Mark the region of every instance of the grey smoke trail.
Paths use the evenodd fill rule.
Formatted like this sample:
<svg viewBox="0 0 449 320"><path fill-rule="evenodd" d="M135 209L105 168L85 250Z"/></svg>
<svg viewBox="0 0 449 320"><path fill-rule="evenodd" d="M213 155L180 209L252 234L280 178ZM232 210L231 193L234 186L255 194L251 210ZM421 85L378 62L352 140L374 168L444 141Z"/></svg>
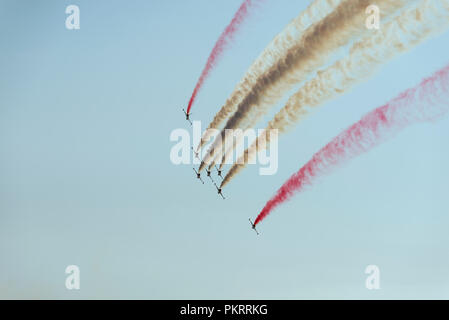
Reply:
<svg viewBox="0 0 449 320"><path fill-rule="evenodd" d="M374 34L353 45L348 56L340 60L326 70L319 72L318 76L300 88L298 92L291 97L287 103L275 116L269 123L265 130L278 129L280 133L286 132L305 117L312 109L345 92L374 73L378 67L399 54L411 49L423 42L427 38L445 30L449 25L449 0L423 0L416 7L407 10L394 20L384 25ZM262 134L243 154L240 161L245 160L246 163L256 155L258 151L266 148L270 142L268 134ZM244 168L245 164L234 164L223 181L222 186L228 183L239 172Z"/></svg>
<svg viewBox="0 0 449 320"><path fill-rule="evenodd" d="M365 27L366 13L366 8L371 4L371 0L345 0L332 12L323 19L310 27L305 31L299 42L288 51L284 59L270 68L268 72L258 79L252 91L242 100L233 116L227 122L224 128L232 128L245 127L246 123L254 123L266 113L271 106L278 102L285 92L292 89L294 85L303 81L311 74L326 63L336 49L346 46L350 41L363 35L370 30ZM375 4L380 7L383 19L387 19L400 9L415 1L407 0L377 0ZM211 150L221 148L221 138L212 144ZM207 163L211 162L209 153L205 159Z"/></svg>
<svg viewBox="0 0 449 320"><path fill-rule="evenodd" d="M257 81L269 68L272 65L278 63L281 59L285 59L285 55L301 38L302 34L307 27L323 18L335 9L343 0L314 0L309 6L294 19L290 22L284 30L276 36L252 64L220 110L215 116L212 122L209 124L208 129L218 129L224 121L233 113L237 110L237 106L243 99L247 95L251 92ZM211 137L211 131L206 130L197 148L197 153Z"/></svg>

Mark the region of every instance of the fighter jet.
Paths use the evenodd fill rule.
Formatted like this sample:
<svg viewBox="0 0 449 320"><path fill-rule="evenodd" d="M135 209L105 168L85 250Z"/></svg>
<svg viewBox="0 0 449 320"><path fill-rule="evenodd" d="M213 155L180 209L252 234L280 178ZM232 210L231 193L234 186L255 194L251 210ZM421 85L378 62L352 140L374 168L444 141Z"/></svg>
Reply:
<svg viewBox="0 0 449 320"><path fill-rule="evenodd" d="M258 236L259 234L254 223L250 220L252 219L249 219L251 225L253 230L255 231Z"/></svg>
<svg viewBox="0 0 449 320"><path fill-rule="evenodd" d="M193 147L191 147L192 150L195 156L198 160L200 160L199 156L199 152L200 151L196 152Z"/></svg>
<svg viewBox="0 0 449 320"><path fill-rule="evenodd" d="M211 175L211 171L208 169L206 169L207 175L211 180L214 184L215 184L215 183Z"/></svg>
<svg viewBox="0 0 449 320"><path fill-rule="evenodd" d="M215 167L218 173L218 177L219 175L223 180L222 172L223 171L216 167L218 166L215 166Z"/></svg>
<svg viewBox="0 0 449 320"><path fill-rule="evenodd" d="M214 183L215 186L217 190L219 195L221 195L224 200L225 198L222 193L222 189L220 188Z"/></svg>
<svg viewBox="0 0 449 320"><path fill-rule="evenodd" d="M204 185L204 182L201 178L200 173L195 170L195 168L193 168L194 172L196 173L197 179L199 179Z"/></svg>
<svg viewBox="0 0 449 320"><path fill-rule="evenodd" d="M190 114L192 113L188 113L183 109L182 109L186 117L186 119L192 126L192 123L190 119Z"/></svg>

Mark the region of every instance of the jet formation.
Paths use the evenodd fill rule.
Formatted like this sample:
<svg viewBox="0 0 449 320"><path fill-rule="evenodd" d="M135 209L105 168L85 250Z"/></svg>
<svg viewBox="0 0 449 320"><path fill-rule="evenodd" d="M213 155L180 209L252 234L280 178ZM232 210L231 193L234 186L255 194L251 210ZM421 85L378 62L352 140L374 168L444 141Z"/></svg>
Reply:
<svg viewBox="0 0 449 320"><path fill-rule="evenodd" d="M222 192L222 188L221 188L216 184L211 175L211 171L208 167L206 170L206 175L210 178L216 189L218 194L219 195L224 199L226 198L225 197ZM198 169L197 171L194 167L193 170L195 173L197 179L203 184L204 184L204 182L201 177L201 174ZM190 117L191 113L187 113L184 109L182 109L185 115L185 119L192 125L192 123ZM195 150L192 146L191 149L195 157L199 160L201 160L200 157L199 151L195 151ZM217 172L217 176L223 179L222 172L222 170L215 165L216 166L214 166ZM251 228L255 231L258 236L259 234L254 223L249 219L251 226Z"/></svg>

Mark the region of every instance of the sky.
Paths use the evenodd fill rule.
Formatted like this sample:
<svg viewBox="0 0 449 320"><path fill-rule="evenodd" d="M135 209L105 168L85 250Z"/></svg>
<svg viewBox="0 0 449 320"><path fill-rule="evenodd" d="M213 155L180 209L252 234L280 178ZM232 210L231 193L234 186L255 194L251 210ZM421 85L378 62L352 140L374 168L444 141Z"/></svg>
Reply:
<svg viewBox="0 0 449 320"><path fill-rule="evenodd" d="M449 299L449 204L447 199L449 174L449 116L435 123L410 126L393 139L357 158L280 207L259 225L259 237L250 228L248 217L255 218L263 206L288 177L337 134L369 112L448 64L449 35L448 31L384 65L376 75L340 97L326 104L279 141L279 171L273 176L259 176L257 166L249 166L226 187L224 202L208 179L203 186L195 178L191 165L173 165L169 156L174 143L169 138L172 130L189 127L182 113L214 43L240 5L240 0L218 1L122 1L0 0L0 133L0 298L57 299ZM276 34L311 1L264 0L254 11L209 78L192 109L192 118L207 126L249 66ZM80 30L67 30L65 8L72 3L80 7ZM365 269L369 264L380 267L380 290L367 290ZM65 267L76 264L80 270L80 290L67 290ZM281 108L287 96L273 110Z"/></svg>

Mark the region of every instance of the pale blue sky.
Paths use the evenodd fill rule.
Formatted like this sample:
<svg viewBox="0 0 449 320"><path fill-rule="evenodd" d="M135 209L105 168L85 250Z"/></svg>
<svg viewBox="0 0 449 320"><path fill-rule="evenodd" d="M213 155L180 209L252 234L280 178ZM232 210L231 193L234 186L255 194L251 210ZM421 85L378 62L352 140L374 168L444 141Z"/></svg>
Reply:
<svg viewBox="0 0 449 320"><path fill-rule="evenodd" d="M281 207L261 224L259 238L249 229L248 217L255 217L270 196L322 146L365 113L377 107L448 63L449 32L388 63L376 76L320 109L289 134L281 137L279 148L279 172L273 176L259 176L255 165L243 172L224 191L228 199L222 201L208 180L204 186L195 180L191 166L174 166L169 160L171 130L187 127L180 108L185 105L215 41L240 5L240 0L218 1L116 1L0 0L0 10L0 192L0 297L43 298L330 298L449 298L449 206L448 202L449 158L449 119L408 128L394 139L358 158ZM310 1L266 1L249 19L199 95L191 117L207 125L251 63L275 35ZM70 31L65 28L65 6L76 3L81 9L81 30ZM65 290L65 266L76 263L81 268L81 290ZM377 264L381 272L381 290L371 292L364 287L366 265Z"/></svg>

